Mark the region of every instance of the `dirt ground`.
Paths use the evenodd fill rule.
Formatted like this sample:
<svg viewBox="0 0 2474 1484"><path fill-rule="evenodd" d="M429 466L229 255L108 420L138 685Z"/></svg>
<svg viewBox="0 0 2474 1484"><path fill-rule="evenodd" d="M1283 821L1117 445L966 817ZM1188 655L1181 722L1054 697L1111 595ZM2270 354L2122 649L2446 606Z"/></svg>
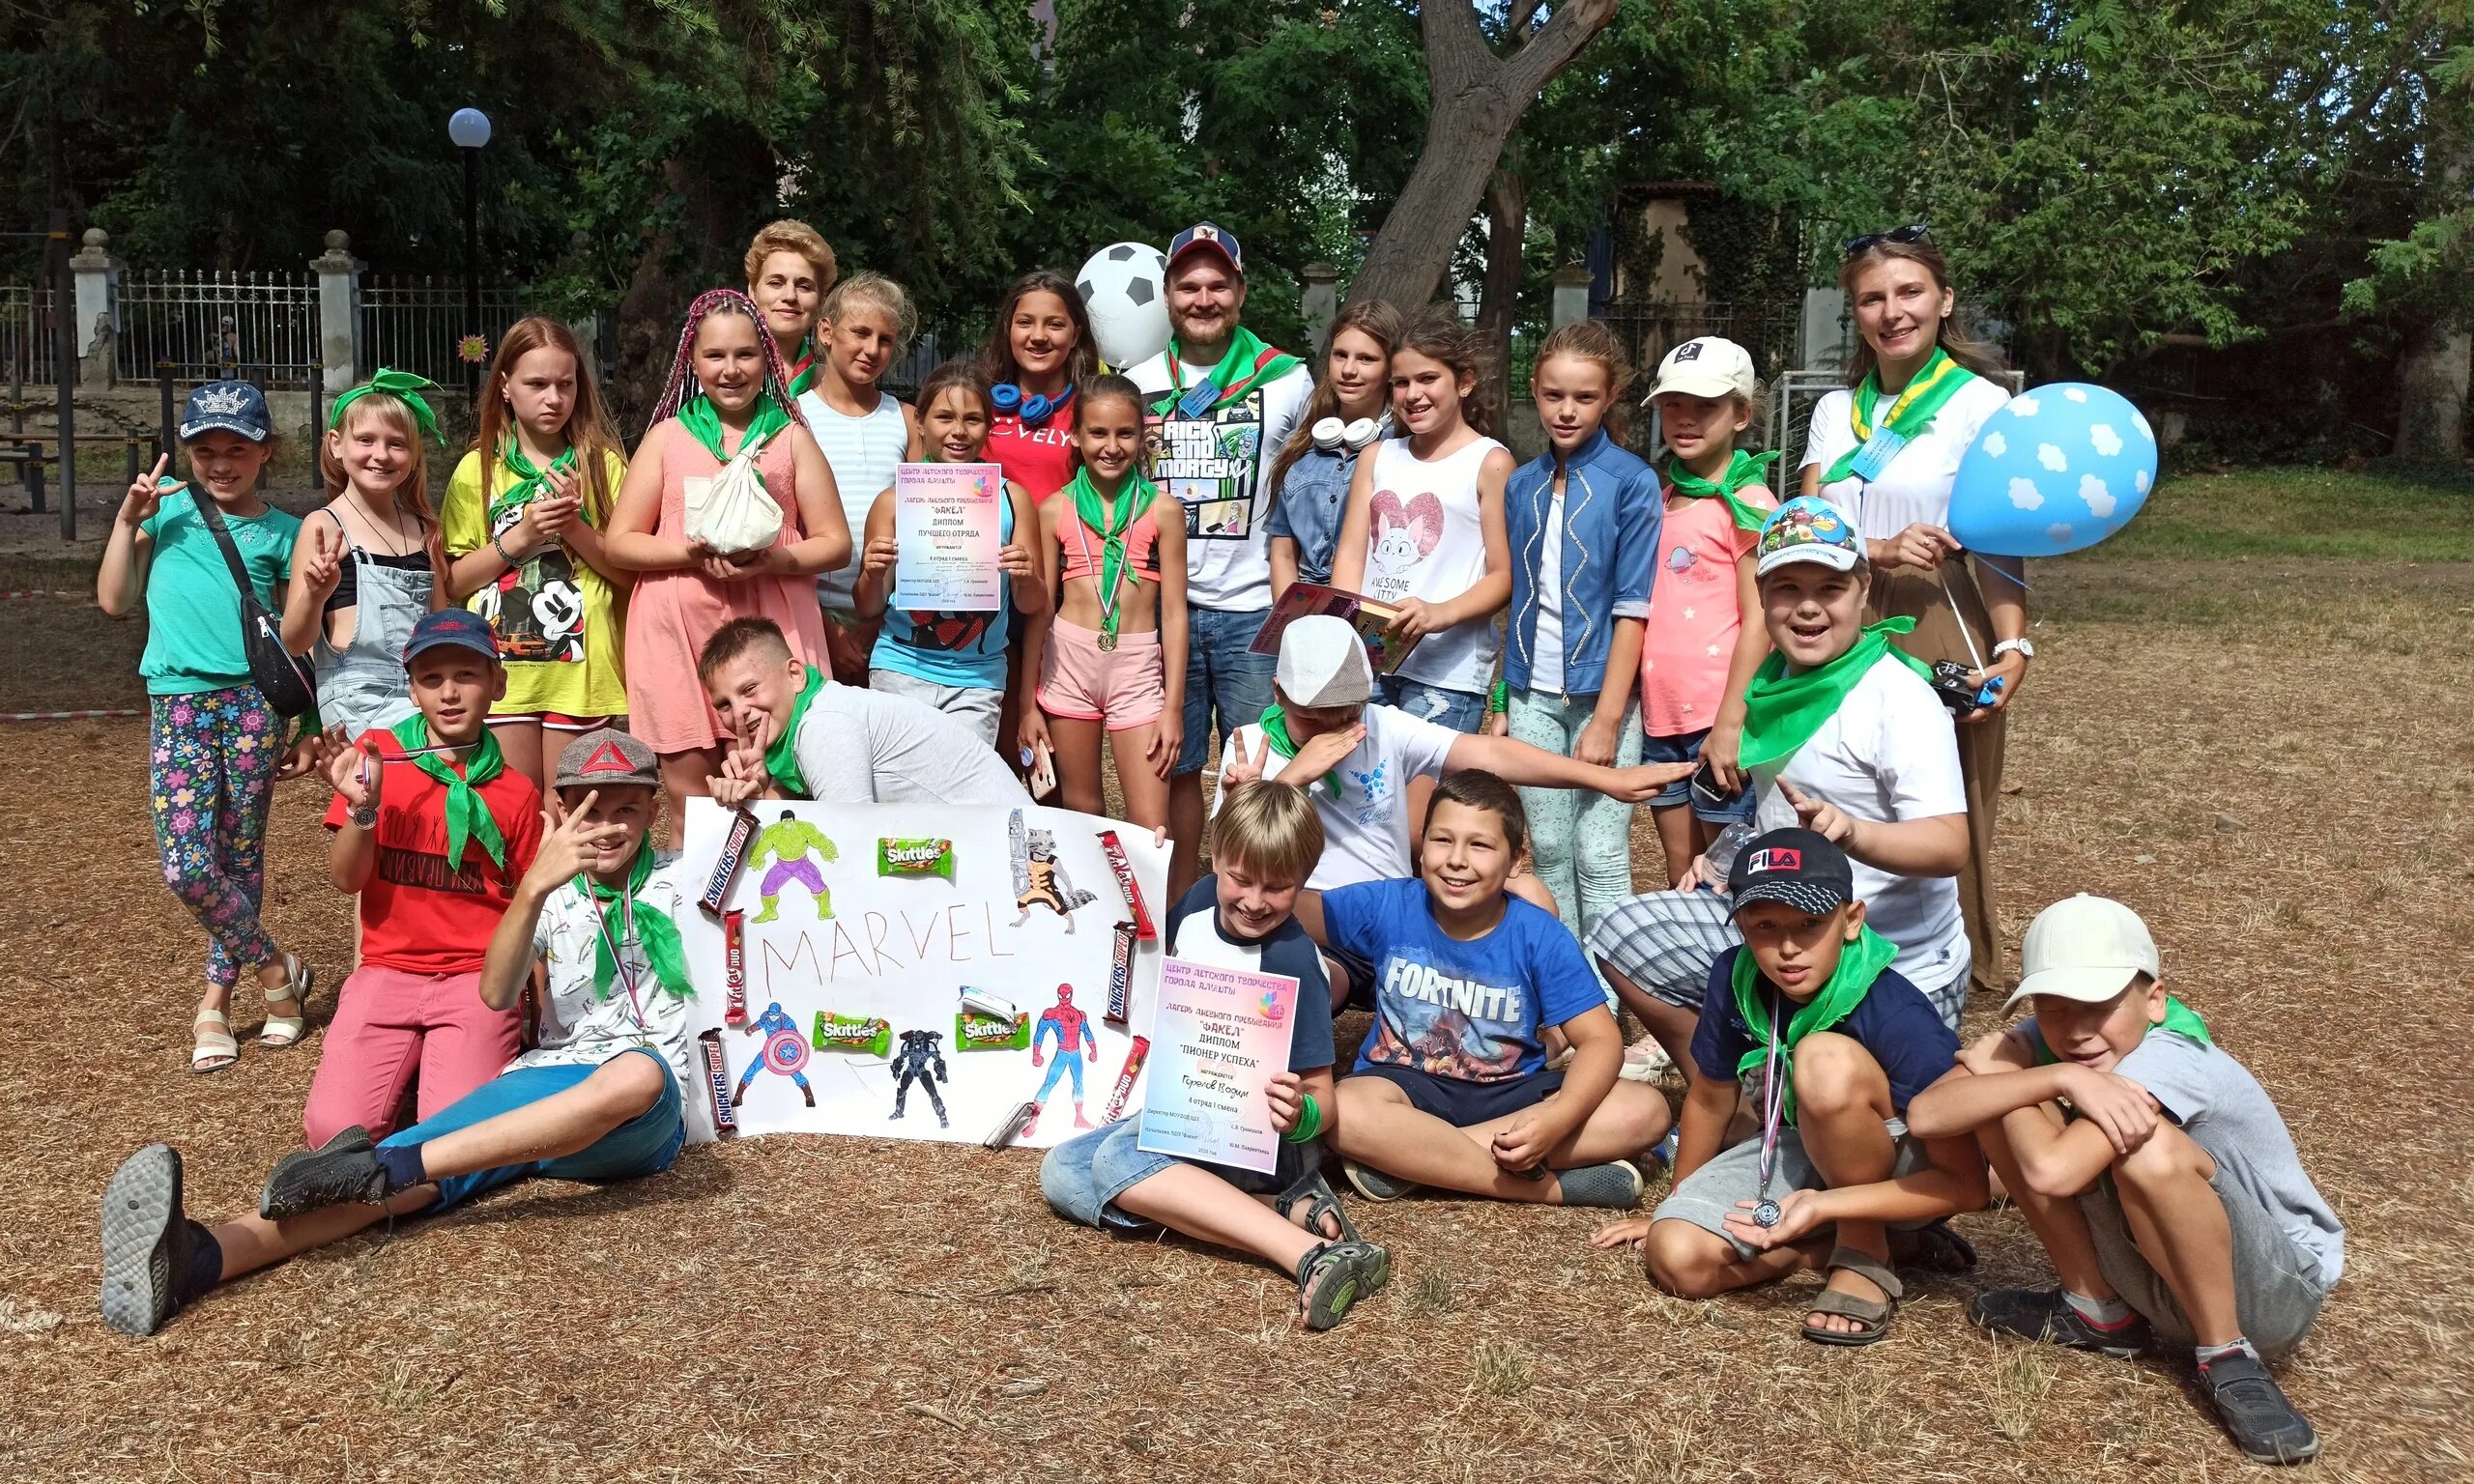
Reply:
<svg viewBox="0 0 2474 1484"><path fill-rule="evenodd" d="M1354 1211L1395 1256L1395 1283L1329 1335L1292 1333L1286 1278L1180 1242L1110 1240L1050 1214L1029 1154L787 1136L689 1152L669 1176L618 1190L534 1184L430 1224L373 1234L240 1282L140 1343L100 1324L94 1201L118 1159L157 1138L187 1153L191 1210L210 1217L249 1202L269 1163L294 1145L317 1042L195 1079L184 1068L202 938L159 882L145 807L142 721L2 726L0 980L13 1013L0 1022L0 1472L22 1479L967 1479L2215 1480L2244 1471L2173 1355L2133 1363L1990 1343L1963 1322L1972 1292L2044 1277L2025 1222L2006 1210L1959 1218L1984 1258L1974 1274L1918 1281L1891 1343L1856 1353L1821 1350L1794 1333L1810 1281L1700 1304L1659 1297L1631 1259L1588 1248L1593 1214L1428 1199ZM2474 1338L2474 1122L2466 1111L2464 987L2474 941L2474 742L2460 678L2474 663L2474 568L2079 561L2038 567L2039 664L2017 708L1999 857L2010 943L2038 905L2082 888L2120 896L2150 916L2174 984L2280 1099L2307 1163L2349 1227L2346 1275L2285 1383L2327 1439L2320 1475L2362 1482L2474 1476L2465 1344ZM70 602L0 603L0 710L137 704L136 633ZM298 785L278 799L269 924L319 968L323 1016L351 953L349 906L323 884L315 797ZM1641 875L1659 869L1645 826Z"/></svg>

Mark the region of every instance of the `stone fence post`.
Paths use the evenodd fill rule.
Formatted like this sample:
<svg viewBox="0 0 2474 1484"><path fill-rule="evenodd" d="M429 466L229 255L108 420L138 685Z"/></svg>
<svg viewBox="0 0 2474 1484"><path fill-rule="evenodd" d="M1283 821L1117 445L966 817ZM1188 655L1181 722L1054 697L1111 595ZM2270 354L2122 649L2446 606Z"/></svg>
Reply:
<svg viewBox="0 0 2474 1484"><path fill-rule="evenodd" d="M80 362L78 380L83 385L108 385L114 375L114 353L120 326L120 279L124 265L108 251L108 235L101 228L89 228L83 234L82 248L69 260L74 278L73 300L75 342Z"/></svg>
<svg viewBox="0 0 2474 1484"><path fill-rule="evenodd" d="M368 266L351 255L348 234L337 230L325 234L325 252L308 265L319 276L320 362L324 391L329 397L350 389L361 377L362 338L359 316L359 276Z"/></svg>

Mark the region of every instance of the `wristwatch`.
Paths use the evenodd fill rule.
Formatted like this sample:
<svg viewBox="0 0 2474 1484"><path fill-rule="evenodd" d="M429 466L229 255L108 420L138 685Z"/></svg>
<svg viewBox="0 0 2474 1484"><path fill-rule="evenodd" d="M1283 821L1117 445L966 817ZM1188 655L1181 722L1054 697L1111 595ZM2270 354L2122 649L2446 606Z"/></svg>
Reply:
<svg viewBox="0 0 2474 1484"><path fill-rule="evenodd" d="M1997 658L2015 651L2027 660L2034 660L2035 650L2030 641L2023 637L1999 642L1993 647L1991 653Z"/></svg>

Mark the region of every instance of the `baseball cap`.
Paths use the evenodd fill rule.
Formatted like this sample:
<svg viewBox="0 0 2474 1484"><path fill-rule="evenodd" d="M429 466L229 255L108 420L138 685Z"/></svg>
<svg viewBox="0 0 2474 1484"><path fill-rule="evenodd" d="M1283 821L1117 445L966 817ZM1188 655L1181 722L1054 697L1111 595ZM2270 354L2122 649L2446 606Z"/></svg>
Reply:
<svg viewBox="0 0 2474 1484"><path fill-rule="evenodd" d="M1786 501L1765 521L1758 539L1756 576L1765 575L1782 566L1801 562L1814 562L1841 572L1852 570L1863 555L1858 534L1842 511L1819 496L1798 496Z"/></svg>
<svg viewBox="0 0 2474 1484"><path fill-rule="evenodd" d="M1666 392L1712 398L1734 395L1751 398L1758 393L1758 379L1751 354L1736 343L1719 336L1702 336L1678 344L1663 357L1647 396L1653 398Z"/></svg>
<svg viewBox="0 0 2474 1484"><path fill-rule="evenodd" d="M488 623L477 614L466 609L450 608L424 614L418 621L403 651L404 662L408 665L414 658L429 649L443 645L457 645L475 651L496 663L502 658Z"/></svg>
<svg viewBox="0 0 2474 1484"><path fill-rule="evenodd" d="M579 734L561 752L553 783L554 789L628 785L658 786L659 779L656 756L646 744L620 728L604 727Z"/></svg>
<svg viewBox="0 0 2474 1484"><path fill-rule="evenodd" d="M2004 1003L2005 1012L2030 997L2047 995L2085 1003L2101 1003L2121 994L2141 972L2161 979L2161 957L2145 924L2134 910L2114 899L2083 893L2046 907L2029 925L2023 947L2023 978Z"/></svg>
<svg viewBox="0 0 2474 1484"><path fill-rule="evenodd" d="M1363 641L1351 623L1331 614L1314 614L1294 619L1282 633L1274 678L1291 704L1313 708L1364 704L1372 695L1372 673Z"/></svg>
<svg viewBox="0 0 2474 1484"><path fill-rule="evenodd" d="M1728 891L1737 912L1756 901L1778 901L1814 917L1827 916L1853 899L1853 867L1843 851L1816 831L1793 827L1769 831L1746 842L1730 871Z"/></svg>
<svg viewBox="0 0 2474 1484"><path fill-rule="evenodd" d="M1217 252L1226 261L1231 271L1242 276L1244 271L1241 247L1238 238L1207 219L1179 232L1172 240L1165 259L1170 266L1191 250L1205 249Z"/></svg>
<svg viewBox="0 0 2474 1484"><path fill-rule="evenodd" d="M234 432L253 442L264 442L273 433L271 417L263 393L254 385L241 381L217 381L200 384L187 396L177 436L184 442L214 429Z"/></svg>

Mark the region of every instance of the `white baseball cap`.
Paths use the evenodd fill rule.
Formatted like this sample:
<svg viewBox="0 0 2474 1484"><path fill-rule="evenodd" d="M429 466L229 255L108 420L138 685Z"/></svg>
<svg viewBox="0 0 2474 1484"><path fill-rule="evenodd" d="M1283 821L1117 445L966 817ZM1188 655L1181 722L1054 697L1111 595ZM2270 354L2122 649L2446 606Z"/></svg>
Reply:
<svg viewBox="0 0 2474 1484"><path fill-rule="evenodd" d="M2122 993L2140 973L2161 979L2161 957L2146 926L2134 909L2110 899L2081 893L2042 910L2028 928L2023 948L2023 980L2005 1002L2005 1011L2033 996L2049 996L2085 1003L2103 1003Z"/></svg>
<svg viewBox="0 0 2474 1484"><path fill-rule="evenodd" d="M1754 397L1758 389L1758 378L1751 355L1736 342L1715 335L1691 338L1670 350L1660 362L1647 398L1672 392L1710 398L1732 396Z"/></svg>
<svg viewBox="0 0 2474 1484"><path fill-rule="evenodd" d="M1370 699L1373 676L1363 640L1348 621L1325 614L1295 618L1282 633L1274 679L1290 703L1302 707L1316 708L1362 704Z"/></svg>

